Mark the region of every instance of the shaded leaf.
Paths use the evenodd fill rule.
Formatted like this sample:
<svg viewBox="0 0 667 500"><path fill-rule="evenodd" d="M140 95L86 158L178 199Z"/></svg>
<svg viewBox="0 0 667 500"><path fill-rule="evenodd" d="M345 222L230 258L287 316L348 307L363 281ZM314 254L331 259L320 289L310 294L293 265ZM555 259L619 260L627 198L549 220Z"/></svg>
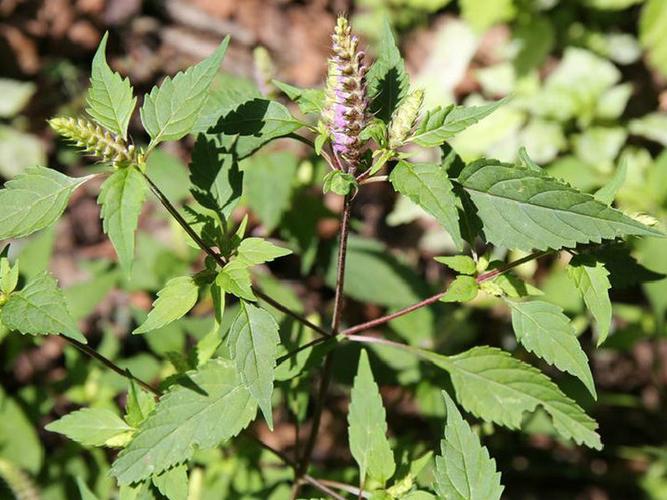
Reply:
<svg viewBox="0 0 667 500"><path fill-rule="evenodd" d="M253 98L242 102L232 102L230 111L222 114L219 118L216 125L207 131L211 134L222 134L233 138L233 147L239 159L245 158L273 139L284 136L301 127L301 123L294 119L287 108L278 102L260 98Z"/></svg>
<svg viewBox="0 0 667 500"><path fill-rule="evenodd" d="M148 416L155 407L156 403L153 395L148 393L137 385L134 380L130 379L126 402L126 411L125 420L133 427L138 427Z"/></svg>
<svg viewBox="0 0 667 500"><path fill-rule="evenodd" d="M378 242L354 236L350 236L348 243L347 262L345 272L345 294L350 297L361 302L367 302L375 304L400 307L410 305L432 294L432 291L418 275L403 262L391 255L387 248ZM336 278L336 256L333 252L327 268L326 280L327 286L334 287Z"/></svg>
<svg viewBox="0 0 667 500"><path fill-rule="evenodd" d="M602 262L598 261L590 255L580 254L572 259L567 269L569 275L597 323L597 331L598 335L597 346L601 345L608 336L612 318L612 307L609 295L610 284L608 271Z"/></svg>
<svg viewBox="0 0 667 500"><path fill-rule="evenodd" d="M288 152L276 152L269 155L258 154L244 161L241 166L244 172L243 192L252 211L257 215L269 233L273 231L280 223L284 214L288 211L291 205L294 178L298 167L298 160L296 156Z"/></svg>
<svg viewBox="0 0 667 500"><path fill-rule="evenodd" d="M388 123L400 100L407 95L409 88L409 77L405 68L405 64L395 41L388 18L385 18L381 30L378 52L375 60L367 74L368 93L373 98L370 108L371 112L378 118Z"/></svg>
<svg viewBox="0 0 667 500"><path fill-rule="evenodd" d="M77 477L76 479L78 490L82 500L98 500L97 496L89 489L85 482L81 477Z"/></svg>
<svg viewBox="0 0 667 500"><path fill-rule="evenodd" d="M235 206L241 194L243 179L243 175L239 169L238 163L234 155L226 152L220 147L215 139L199 134L192 153L192 159L190 165L190 180L192 184L191 191L195 199L204 207L222 214L228 218Z"/></svg>

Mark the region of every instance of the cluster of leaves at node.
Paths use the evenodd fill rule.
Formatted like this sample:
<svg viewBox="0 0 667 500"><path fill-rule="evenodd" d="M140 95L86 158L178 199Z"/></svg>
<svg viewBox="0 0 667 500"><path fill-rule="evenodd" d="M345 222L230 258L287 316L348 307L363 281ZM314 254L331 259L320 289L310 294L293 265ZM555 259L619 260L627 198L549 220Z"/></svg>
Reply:
<svg viewBox="0 0 667 500"><path fill-rule="evenodd" d="M267 143L301 129L315 133L315 153L323 153L330 138L323 124L312 122L324 108L322 90L300 89L277 81L273 84L298 105L302 117L296 119L285 106L254 91L211 87L228 44L227 38L209 58L153 88L144 98L139 115L150 140L145 149L127 145L127 128L137 101L129 81L111 70L105 60L106 35L94 57L87 110L95 125L73 121L56 121L53 128L107 162L108 172L99 195L104 230L114 244L121 267L129 274L134 255L135 232L148 189L153 189L146 160L160 143L197 133L190 170L192 200L181 216L193 230L191 243L220 249L197 274L173 277L159 293L145 321L131 333L139 335L156 330L186 315L205 296L213 301L216 323L176 375L163 382L164 393L158 400L131 384L124 417L104 409L88 408L75 411L46 427L84 445L122 448L111 470L122 488L156 490L169 498L184 498L182 485L187 483L187 462L197 449L212 448L239 434L261 411L270 429L273 425L272 399L281 339L274 312L257 301L251 277L252 267L289 254L291 250L245 234L247 219L232 229L229 216L241 198L243 173L237 165ZM414 116L403 137L390 137L396 120L405 120L406 103L412 93L407 72L387 23L377 57L367 76L375 118L362 133L368 147L357 177L336 171L326 179L324 188L343 195L353 194L363 180L386 172L393 188L432 215L461 250L482 243L519 251L568 249L574 254L567 271L596 321L599 344L605 340L611 326L608 255L594 244L629 236L660 236L660 232L612 207L614 186L591 196L549 176L523 152L519 164L507 164L485 158L466 165L445 141L494 111L501 102L472 107L450 105L423 112L410 103ZM403 350L449 373L458 404L479 419L513 429L520 428L527 413L542 408L560 436L599 450L601 443L596 423L543 372L499 349L482 345L451 357L405 345ZM587 359L569 319L559 307L539 299L540 291L507 273L485 278L499 263L459 254L438 259L458 274L441 299L447 302L467 302L481 293L500 298L509 310L517 342L546 362L578 378L595 398L596 392ZM388 437L383 404L366 352L362 351L348 415L350 452L359 466L360 484L384 498L431 498L433 494L417 486L415 478L431 459L432 453L399 468ZM442 498L499 498L502 488L495 464L446 391L447 420L440 453L436 458L433 490ZM7 328L27 335L63 334L85 344L53 276L41 274L17 291L19 267L4 255L0 261L0 319ZM24 237L55 222L61 216L73 191L94 176L73 178L44 167L33 167L7 184L0 194L0 239ZM440 162L414 163L405 147L441 148ZM227 297L233 297L241 306L227 331L220 331ZM120 158L101 154L112 146L128 152ZM293 379L308 367L302 366L286 375ZM305 358L317 355L309 348Z"/></svg>

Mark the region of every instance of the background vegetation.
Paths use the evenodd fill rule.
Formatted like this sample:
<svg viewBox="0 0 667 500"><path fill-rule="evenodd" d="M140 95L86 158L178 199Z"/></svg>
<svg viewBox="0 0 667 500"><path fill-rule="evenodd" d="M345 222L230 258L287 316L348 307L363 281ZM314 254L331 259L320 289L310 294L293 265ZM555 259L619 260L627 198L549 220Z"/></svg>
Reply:
<svg viewBox="0 0 667 500"><path fill-rule="evenodd" d="M384 16L390 16L416 87L425 89L426 108L451 102L475 104L513 94L511 102L451 141L465 161L486 155L510 161L522 145L539 165L578 188L592 192L616 177L622 184L615 202L628 213L651 213L667 225L667 67L667 2L660 0L368 0L348 1L120 0L4 0L0 2L0 177L9 180L33 164L46 164L77 176L95 170L48 130L45 119L58 114L81 114L92 56L105 29L110 32L107 56L113 68L130 76L140 96L164 77L210 54L225 34L233 37L217 85L258 86L280 98L268 75L299 86L319 86L325 74L330 32L338 11L346 11L372 47ZM633 256L651 272L628 267L613 286L614 318L609 340L595 351L595 327L564 269L564 258L550 258L519 268L520 276L539 285L548 300L562 307L573 319L589 356L599 395L597 403L571 377L544 369L600 423L603 451L575 448L555 437L539 412L528 423L529 432L520 434L482 424L481 431L502 473L507 498L667 498L667 278L667 241L653 238L635 242ZM160 330L136 337L129 333L144 320L155 293L171 278L201 264L201 255L152 199L142 214L132 279L125 279L100 223L95 180L78 192L60 223L12 247L25 281L48 268L59 278L72 312L89 341L100 352L147 381L163 378L179 369L212 323L212 304L201 302L192 314ZM6 482L21 481L44 499L79 498L75 478L82 478L101 499L111 497L110 453L83 447L43 428L46 424L80 406L117 409L126 399L127 382L56 338L0 334L0 475ZM281 238L300 253L267 265L257 277L264 290L295 310L312 311L331 299L340 197L320 194L324 168L292 142L279 141L243 164L245 201L233 216L237 223L248 212L250 234ZM415 302L437 290L450 276L431 258L454 251L453 242L429 215L379 182L363 188L356 201L348 268L348 321L364 321ZM441 397L443 374L393 350L372 349L374 374L381 387L396 447L417 442L427 451L440 439L445 405ZM481 343L501 346L532 362L534 358L516 346L506 312L481 299L463 308L440 304L391 322L388 335L447 354ZM190 483L192 499L287 497L289 471L270 466L273 459L249 439L234 448L198 454ZM356 470L344 441L349 390L355 373L358 348L350 345L335 363L337 384L323 414L323 430L312 460L317 467L341 469L340 480ZM275 432L264 432L261 439L286 452L294 445L294 422L307 420L309 378L279 374L277 397L285 409L274 416ZM160 188L179 204L188 199L188 165L192 139L160 149L150 160L161 165L151 171ZM147 142L137 122L129 123L134 142ZM253 49L264 46L273 62Z"/></svg>

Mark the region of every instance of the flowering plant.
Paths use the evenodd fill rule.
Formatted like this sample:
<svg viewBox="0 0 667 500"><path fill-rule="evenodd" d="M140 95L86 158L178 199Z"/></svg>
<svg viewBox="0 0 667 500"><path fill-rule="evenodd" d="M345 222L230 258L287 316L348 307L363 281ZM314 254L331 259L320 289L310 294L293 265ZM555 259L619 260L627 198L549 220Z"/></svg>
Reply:
<svg viewBox="0 0 667 500"><path fill-rule="evenodd" d="M144 336L177 322L202 302L210 307L212 325L183 357L171 356L171 372L154 385L93 349L79 329L54 278L45 272L18 285L21 266L4 251L0 260L0 321L9 330L32 335L61 335L76 348L128 379L125 410L90 407L75 410L48 424L46 430L66 435L84 446L120 449L111 469L122 499L155 496L179 499L192 492L208 450L242 448L248 440L275 457L291 472L277 483L290 483L292 499L307 490L334 497L423 499L434 498L498 499L504 489L495 463L460 409L484 422L520 430L526 415L540 409L548 416L553 434L594 450L603 447L595 421L546 374L508 351L485 345L445 355L404 334L402 342L383 328L410 314L444 303L491 301L509 314L517 343L545 363L577 378L594 399L597 393L587 358L570 320L559 307L541 299L539 290L513 272L521 265L562 251L571 256L567 272L595 320L598 346L605 341L611 328L610 275L626 236L661 237L647 217L632 217L612 207L616 186L612 184L591 195L549 176L522 151L517 165L485 158L466 164L446 141L494 111L502 101L471 107L451 105L423 111L424 92L412 86L387 23L377 58L369 67L345 16L335 25L325 90L297 88L261 77L266 94L281 92L300 109L296 118L285 105L254 90L245 93L223 86L211 88L228 44L227 38L209 58L155 87L144 97L139 116L149 139L147 146L132 144L126 132L136 104L130 82L111 70L105 61L106 35L94 57L86 118L53 118L51 128L103 164L104 172L76 179L44 167L34 167L8 183L0 193L0 239L25 237L56 222L74 190L96 176L106 176L98 197L105 232L113 243L122 272L132 277L139 215L149 190L183 231L189 244L204 252L197 272L171 277L159 292L149 313L131 333ZM278 299L261 282L261 266L297 251L305 273L315 272L308 263L318 244L287 227L288 245L248 235L248 217L234 225L233 212L245 192L259 149L281 137L307 144L328 172L320 178L324 191L344 198L331 281L334 297L324 296L320 308L307 307L299 301ZM346 298L358 300L365 295L345 286L363 278L363 264L346 273L349 251L364 254L362 241L351 234L355 198L368 184L385 183L428 213L447 231L459 253L435 258L455 275L449 284L406 305L399 298L386 314L355 324L345 312ZM386 349L428 365L446 421L439 450L406 447L397 436L389 438L383 401L375 376L377 357L392 360ZM332 383L336 381L336 361L354 377L346 419L349 450L359 469L354 477L343 477L312 463ZM160 164L151 163L159 144L191 135L197 135L190 166L190 201L183 209L174 204L153 177ZM297 422L296 441L290 450L279 450L258 436L271 435L283 401ZM504 262L492 248L524 252L522 257ZM439 160L428 163L413 162L420 147ZM93 498L85 484L79 484L83 495ZM432 479L424 480L422 471L432 469ZM258 409L267 425L257 422ZM318 374L314 392L309 382Z"/></svg>

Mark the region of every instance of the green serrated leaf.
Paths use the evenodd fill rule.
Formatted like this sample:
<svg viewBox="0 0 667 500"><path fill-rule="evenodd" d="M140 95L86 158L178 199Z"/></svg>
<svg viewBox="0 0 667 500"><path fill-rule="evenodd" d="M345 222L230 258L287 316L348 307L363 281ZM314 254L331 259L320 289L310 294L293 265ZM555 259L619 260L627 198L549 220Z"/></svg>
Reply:
<svg viewBox="0 0 667 500"><path fill-rule="evenodd" d="M427 351L420 351L423 356L442 368L449 372L458 400L467 411L480 418L513 429L520 428L525 412L533 412L537 407L541 407L550 415L555 429L564 439L574 439L575 443L598 449L602 448L600 437L596 431L597 425L574 401L569 398L545 375L535 368L513 357L508 353L496 348L481 345L455 356L447 357Z"/></svg>
<svg viewBox="0 0 667 500"><path fill-rule="evenodd" d="M409 90L409 77L405 68L405 64L397 46L392 31L389 19L385 17L379 39L379 47L376 59L367 74L367 84L372 101L370 109L374 116L388 123L400 100L406 96Z"/></svg>
<svg viewBox="0 0 667 500"><path fill-rule="evenodd" d="M86 99L87 105L86 111L101 126L127 140L127 130L130 118L136 104L136 97L133 97L132 88L128 78L123 79L119 74L112 71L108 65L105 56L106 47L108 36L108 31L102 38L92 62L91 77L91 85Z"/></svg>
<svg viewBox="0 0 667 500"><path fill-rule="evenodd" d="M252 211L257 215L269 233L273 231L279 224L290 207L293 190L294 179L298 168L298 159L293 153L284 152L274 152L270 155L258 154L243 161L242 166L244 173L243 192Z"/></svg>
<svg viewBox="0 0 667 500"><path fill-rule="evenodd" d="M255 415L257 407L248 389L243 383L232 361L215 358L199 369L188 373L187 383L172 385L168 393L162 396L156 408L141 426L128 446L122 451L113 465L111 471L121 485L137 482L189 459L197 448L202 449L211 448L236 435L248 425Z"/></svg>
<svg viewBox="0 0 667 500"><path fill-rule="evenodd" d="M82 500L98 500L98 498L88 487L85 482L81 477L77 477L76 479L78 490Z"/></svg>
<svg viewBox="0 0 667 500"><path fill-rule="evenodd" d="M474 299L476 297L479 290L479 285L473 276L459 275L452 282L447 289L444 295L440 300L444 302L467 302Z"/></svg>
<svg viewBox="0 0 667 500"><path fill-rule="evenodd" d="M273 392L274 372L276 364L277 346L280 341L279 332L279 327L272 315L260 308L241 300L239 313L231 326L227 338L227 344L230 356L235 363L241 379L257 402L270 429L273 429L271 397Z"/></svg>
<svg viewBox="0 0 667 500"><path fill-rule="evenodd" d="M190 165L190 180L192 185L191 190L194 198L204 207L222 214L227 219L235 207L242 191L243 175L240 170L235 156L225 151L214 138L199 134L192 153L192 159Z"/></svg>
<svg viewBox="0 0 667 500"><path fill-rule="evenodd" d="M228 263L224 267L219 273L216 278L216 283L223 291L245 300L253 301L257 300L252 290L252 284L250 274L246 263L235 259Z"/></svg>
<svg viewBox="0 0 667 500"><path fill-rule="evenodd" d="M275 85L283 92L287 95L289 99L297 103L300 109L303 114L321 113L324 106L325 94L323 89L302 89L273 79L273 84Z"/></svg>
<svg viewBox="0 0 667 500"><path fill-rule="evenodd" d="M1 313L2 323L8 328L24 334L40 335L61 334L87 344L86 339L80 332L68 309L62 290L58 288L56 279L46 272L34 277L21 291L12 293L2 309Z"/></svg>
<svg viewBox="0 0 667 500"><path fill-rule="evenodd" d="M208 134L221 134L234 140L233 148L240 160L249 156L271 140L287 135L301 127L301 123L294 118L286 107L278 102L257 97L248 100L231 104L231 109L220 116L215 126L208 129Z"/></svg>
<svg viewBox="0 0 667 500"><path fill-rule="evenodd" d="M393 454L386 435L387 428L385 411L379 389L373 377L366 351L362 350L360 355L358 368L351 394L351 398L348 416L348 426L350 450L360 469L361 482L363 483L367 475L383 484L392 477L395 471L395 463Z"/></svg>
<svg viewBox="0 0 667 500"><path fill-rule="evenodd" d="M463 255L458 255L456 256L443 256L435 257L434 260L443 264L449 268L459 273L467 275L473 275L477 270L477 264L471 257Z"/></svg>
<svg viewBox="0 0 667 500"><path fill-rule="evenodd" d="M187 500L188 494L188 484L187 465L181 464L163 472L157 476L153 476L152 481L155 486L159 491L163 495L169 500Z"/></svg>
<svg viewBox="0 0 667 500"><path fill-rule="evenodd" d="M464 106L458 106L438 107L426 113L419 123L413 135L409 138L407 142L412 142L425 147L435 147L440 145L450 138L486 117L506 102L506 98L498 101L483 105L470 107Z"/></svg>
<svg viewBox="0 0 667 500"><path fill-rule="evenodd" d="M345 287L346 295L358 301L394 307L403 307L419 301L424 297L431 295L432 291L416 273L401 260L394 257L385 246L375 241L351 235L348 242ZM334 287L336 279L336 259L334 253L329 261L325 278L328 286Z"/></svg>
<svg viewBox="0 0 667 500"><path fill-rule="evenodd" d="M591 195L579 191L550 177L545 173L488 160L480 160L466 166L458 177L458 181L469 195L478 211L477 215L482 221L486 239L496 245L528 251L532 249L556 249L575 246L579 243L599 242L603 239L611 239L626 235L663 236L660 232L644 225L594 199Z"/></svg>
<svg viewBox="0 0 667 500"><path fill-rule="evenodd" d="M497 470L495 460L490 457L487 449L480 442L479 438L463 418L450 396L444 391L442 392L447 410L447 420L444 438L441 442L441 455L435 458L435 489L440 497L450 500L499 500L504 489L500 482L501 476Z"/></svg>
<svg viewBox="0 0 667 500"><path fill-rule="evenodd" d="M71 178L57 171L43 167L35 166L27 169L21 174L6 183L4 189L0 190L0 240L25 237L50 225L58 219L65 209L70 196L75 189L93 177Z"/></svg>
<svg viewBox="0 0 667 500"><path fill-rule="evenodd" d="M162 327L182 317L196 304L198 296L198 286L194 278L187 276L171 278L162 289L157 294L158 298L153 303L153 307L144 323L135 329L132 334L142 334Z"/></svg>
<svg viewBox="0 0 667 500"><path fill-rule="evenodd" d="M121 419L121 418L111 411L103 408L85 408L80 410L72 412L49 424L45 427L48 431L60 433L81 444L87 446L105 446L109 441L134 430Z"/></svg>
<svg viewBox="0 0 667 500"><path fill-rule="evenodd" d="M262 264L266 262L270 262L277 258L291 254L293 252L286 248L278 246L262 238L254 237L243 239L237 249L237 256L235 260L241 261L250 266Z"/></svg>
<svg viewBox="0 0 667 500"><path fill-rule="evenodd" d="M609 290L611 286L609 279L609 273L604 264L590 255L580 254L572 259L567 269L569 275L583 299L586 305L596 321L598 334L597 345L601 345L608 336L612 318L612 307L609 295Z"/></svg>
<svg viewBox="0 0 667 500"><path fill-rule="evenodd" d="M458 214L453 187L445 169L436 164L413 164L406 161L400 161L393 170L390 176L390 180L395 189L410 199L436 218L452 237L458 249L463 247L464 241L460 233Z"/></svg>
<svg viewBox="0 0 667 500"><path fill-rule="evenodd" d="M586 355L580 345L573 327L569 319L558 306L544 301L536 300L521 302L509 300L507 302L512 311L512 324L517 339L526 349L560 369L572 374L581 380L594 398L597 398L595 386Z"/></svg>
<svg viewBox="0 0 667 500"><path fill-rule="evenodd" d="M607 205L611 205L612 204L617 193L624 183L626 178L627 170L627 161L622 161L613 176L609 181L609 182L595 192L594 195L595 199Z"/></svg>
<svg viewBox="0 0 667 500"><path fill-rule="evenodd" d="M130 380L129 384L129 388L126 401L126 410L125 419L129 425L136 428L145 420L156 405L155 398L137 385L134 380Z"/></svg>
<svg viewBox="0 0 667 500"><path fill-rule="evenodd" d="M351 174L337 170L333 170L326 174L323 180L323 193L332 192L341 196L346 196L354 190L358 189L356 178Z"/></svg>
<svg viewBox="0 0 667 500"><path fill-rule="evenodd" d="M135 238L135 233L138 223L139 216L145 199L146 187L142 174L133 166L117 169L103 184L97 201L101 206L101 216L103 220L103 230L109 237L116 251L120 263L126 274L130 275L134 258Z"/></svg>
<svg viewBox="0 0 667 500"><path fill-rule="evenodd" d="M191 132L197 122L208 97L209 87L220 67L221 62L229 43L229 37L226 37L212 55L184 72L179 72L174 78L168 77L163 81L160 87L153 87L150 93L145 96L141 111L142 122L151 139L148 149L151 149L161 142L180 139Z"/></svg>
<svg viewBox="0 0 667 500"><path fill-rule="evenodd" d="M18 259L12 267L8 257L9 245L6 245L0 254L0 292L4 293L6 297L15 290L18 284L19 276L19 270Z"/></svg>

